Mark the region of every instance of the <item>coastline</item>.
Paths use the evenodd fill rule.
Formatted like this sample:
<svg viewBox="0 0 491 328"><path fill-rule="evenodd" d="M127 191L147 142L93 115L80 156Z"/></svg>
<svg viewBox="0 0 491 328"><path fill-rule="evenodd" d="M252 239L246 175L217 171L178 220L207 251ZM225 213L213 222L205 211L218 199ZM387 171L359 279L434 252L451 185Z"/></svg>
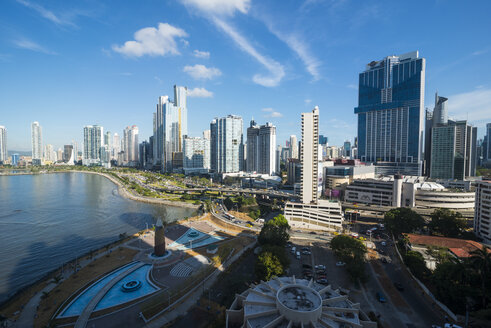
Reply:
<svg viewBox="0 0 491 328"><path fill-rule="evenodd" d="M115 184L118 188L118 193L121 197L135 201L152 204L163 205L178 207L184 207L194 209L198 209L200 206L184 202L178 202L161 199L150 198L134 194L127 189L122 182L110 175L105 173L91 171L73 170L62 170L64 171L42 172L33 172L11 173L1 173L0 176L32 175L42 174L65 173L79 173L96 174L104 177L108 179Z"/></svg>

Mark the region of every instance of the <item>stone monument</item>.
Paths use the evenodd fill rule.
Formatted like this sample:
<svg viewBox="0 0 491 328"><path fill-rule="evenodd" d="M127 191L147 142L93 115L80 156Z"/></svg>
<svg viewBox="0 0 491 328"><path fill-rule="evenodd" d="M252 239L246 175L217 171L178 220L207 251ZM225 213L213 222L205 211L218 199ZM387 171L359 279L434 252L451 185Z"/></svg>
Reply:
<svg viewBox="0 0 491 328"><path fill-rule="evenodd" d="M164 226L161 219L159 218L156 224L155 229L154 251L154 255L160 257L165 255L166 253L165 240L165 235Z"/></svg>

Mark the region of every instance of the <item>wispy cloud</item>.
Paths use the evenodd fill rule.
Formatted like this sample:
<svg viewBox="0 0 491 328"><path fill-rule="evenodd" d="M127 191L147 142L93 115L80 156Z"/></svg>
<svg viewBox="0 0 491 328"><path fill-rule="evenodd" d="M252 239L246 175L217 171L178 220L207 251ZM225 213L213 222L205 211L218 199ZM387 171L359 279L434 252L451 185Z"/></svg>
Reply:
<svg viewBox="0 0 491 328"><path fill-rule="evenodd" d="M306 99L304 100L305 104L309 104L313 101L310 99Z"/></svg>
<svg viewBox="0 0 491 328"><path fill-rule="evenodd" d="M50 50L30 40L26 39L21 39L17 40L14 40L13 42L15 46L19 48L42 53L50 55L56 55L57 53Z"/></svg>
<svg viewBox="0 0 491 328"><path fill-rule="evenodd" d="M272 108L263 108L262 111L268 114L263 115L265 116L263 117L270 118L278 118L283 117L283 114L277 111L276 111Z"/></svg>
<svg viewBox="0 0 491 328"><path fill-rule="evenodd" d="M473 56L477 56L487 53L488 51L487 49L483 49L483 50L474 51L472 54Z"/></svg>
<svg viewBox="0 0 491 328"><path fill-rule="evenodd" d="M348 84L347 87L348 88L356 90L358 90L358 85L354 84Z"/></svg>
<svg viewBox="0 0 491 328"><path fill-rule="evenodd" d="M162 84L163 82L158 76L154 76L154 79L160 83L158 84Z"/></svg>
<svg viewBox="0 0 491 328"><path fill-rule="evenodd" d="M213 97L213 92L209 91L204 88L195 88L193 89L188 89L187 91L187 95L188 97L205 98L209 98Z"/></svg>
<svg viewBox="0 0 491 328"><path fill-rule="evenodd" d="M146 55L154 56L175 55L179 55L180 53L175 39L178 38L188 37L187 33L183 30L166 23L159 23L158 28L149 27L138 30L134 35L135 40L125 42L122 46L113 45L112 48L114 51L130 57L140 57Z"/></svg>
<svg viewBox="0 0 491 328"><path fill-rule="evenodd" d="M210 52L204 51L194 50L193 55L198 58L208 59L210 56Z"/></svg>
<svg viewBox="0 0 491 328"><path fill-rule="evenodd" d="M457 119L467 119L477 125L484 125L484 122L491 122L491 88L480 88L475 90L463 93L452 95L448 97L449 99L448 103L449 115Z"/></svg>
<svg viewBox="0 0 491 328"><path fill-rule="evenodd" d="M195 79L212 79L221 75L222 74L220 70L218 68L212 67L209 68L205 66L200 64L197 64L193 66L185 66L183 69L184 72L188 74Z"/></svg>
<svg viewBox="0 0 491 328"><path fill-rule="evenodd" d="M123 72L119 74L122 76L133 76L133 73L129 72Z"/></svg>
<svg viewBox="0 0 491 328"><path fill-rule="evenodd" d="M202 15L210 20L220 30L230 37L238 47L252 57L267 69L269 74L255 74L252 81L262 86L271 87L277 86L283 78L285 74L284 68L281 64L257 51L255 47L230 24L226 20L227 17L231 17L237 12L245 14L249 11L250 5L250 0L180 0L184 5L195 12Z"/></svg>
<svg viewBox="0 0 491 328"><path fill-rule="evenodd" d="M76 27L76 23L75 25L68 17L61 15L56 15L53 11L49 10L42 6L38 4L29 1L23 0L16 0L18 3L23 5L26 7L35 11L42 17L58 25L63 26L69 26Z"/></svg>

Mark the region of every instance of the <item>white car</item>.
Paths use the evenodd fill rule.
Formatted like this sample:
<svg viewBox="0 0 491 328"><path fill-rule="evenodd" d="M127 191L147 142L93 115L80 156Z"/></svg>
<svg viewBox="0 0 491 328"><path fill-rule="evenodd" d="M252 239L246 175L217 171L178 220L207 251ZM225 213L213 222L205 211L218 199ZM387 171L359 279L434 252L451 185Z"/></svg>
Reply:
<svg viewBox="0 0 491 328"><path fill-rule="evenodd" d="M382 246L386 246L386 242L384 241L382 241L381 244Z"/></svg>
<svg viewBox="0 0 491 328"><path fill-rule="evenodd" d="M325 265L315 265L315 269L325 270L326 269Z"/></svg>
<svg viewBox="0 0 491 328"><path fill-rule="evenodd" d="M340 261L336 263L336 266L340 267L345 265L345 263Z"/></svg>

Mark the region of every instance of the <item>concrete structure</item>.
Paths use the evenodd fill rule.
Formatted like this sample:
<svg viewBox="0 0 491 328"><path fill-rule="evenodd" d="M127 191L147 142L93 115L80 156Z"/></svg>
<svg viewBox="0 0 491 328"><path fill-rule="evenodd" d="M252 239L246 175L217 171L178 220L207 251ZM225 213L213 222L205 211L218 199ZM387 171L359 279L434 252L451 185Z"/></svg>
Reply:
<svg viewBox="0 0 491 328"><path fill-rule="evenodd" d="M13 154L12 153L11 160L11 165L13 166L17 166L19 163L20 159L20 155L17 153Z"/></svg>
<svg viewBox="0 0 491 328"><path fill-rule="evenodd" d="M44 156L45 161L48 162L56 162L56 153L54 152L53 145L49 144L48 143L45 147Z"/></svg>
<svg viewBox="0 0 491 328"><path fill-rule="evenodd" d="M387 175L389 172L405 174L421 175L423 136L423 115L425 80L425 59L419 57L418 50L398 56L389 56L379 61L373 61L368 64L365 71L359 74L359 91L358 106L353 110L358 116L358 142L357 147L358 157L364 162L376 163Z"/></svg>
<svg viewBox="0 0 491 328"><path fill-rule="evenodd" d="M270 123L261 126L257 125L255 121L251 120L249 128L247 130L247 142L246 171L249 172L272 175L276 172L276 127Z"/></svg>
<svg viewBox="0 0 491 328"><path fill-rule="evenodd" d="M294 158L297 159L299 158L298 153L298 143L296 135L291 135L290 138L289 142L290 152L290 158Z"/></svg>
<svg viewBox="0 0 491 328"><path fill-rule="evenodd" d="M229 115L222 118L216 118L210 123L211 139L211 143L210 147L211 151L211 169L217 173L231 173L243 170L244 155L243 134L243 119L239 116Z"/></svg>
<svg viewBox="0 0 491 328"><path fill-rule="evenodd" d="M84 127L84 137L83 160L82 158L83 165L101 165L102 161L101 153L101 149L103 140L103 127L96 125L89 125Z"/></svg>
<svg viewBox="0 0 491 328"><path fill-rule="evenodd" d="M299 160L295 158L289 158L286 163L287 178L287 182L289 185L293 185L301 181L301 165L300 160Z"/></svg>
<svg viewBox="0 0 491 328"><path fill-rule="evenodd" d="M314 204L307 204L288 202L285 204L284 213L285 218L288 220L291 226L301 228L306 225L314 225L320 230L341 230L343 219L343 213L341 205L338 201L318 200L318 202Z"/></svg>
<svg viewBox="0 0 491 328"><path fill-rule="evenodd" d="M32 152L32 159L41 161L43 157L42 158L43 153L42 140L42 128L39 124L38 122L33 122L31 125L31 130Z"/></svg>
<svg viewBox="0 0 491 328"><path fill-rule="evenodd" d="M475 196L474 192L466 192L463 190L454 190L448 189L439 183L427 181L425 177L407 177L397 176L395 177L384 177L376 179L354 180L353 183L346 187L345 197L345 201L349 202L391 207L413 207L430 209L445 208L457 211L465 211L474 210L474 204Z"/></svg>
<svg viewBox="0 0 491 328"><path fill-rule="evenodd" d="M165 241L165 230L161 219L159 218L155 226L154 245L154 255L158 257L164 256L166 254Z"/></svg>
<svg viewBox="0 0 491 328"><path fill-rule="evenodd" d="M117 160L118 154L121 150L121 140L119 135L117 134L119 133L114 133L113 137L112 148L112 153L111 151L112 158Z"/></svg>
<svg viewBox="0 0 491 328"><path fill-rule="evenodd" d="M124 160L123 164L130 166L137 166L139 162L138 155L139 157L138 140L139 130L137 126L133 125L132 127L128 126L124 129L123 136L123 148L124 154L123 158ZM111 149L107 149L108 152Z"/></svg>
<svg viewBox="0 0 491 328"><path fill-rule="evenodd" d="M154 115L154 165L161 167L162 171L167 172L173 172L172 162L178 156L172 154L182 151L183 138L188 135L187 122L187 102L186 97L188 88L174 85L174 102L170 101L168 96L161 96L158 101L156 113Z"/></svg>
<svg viewBox="0 0 491 328"><path fill-rule="evenodd" d="M0 164L3 164L8 161L7 142L7 130L4 126L0 126Z"/></svg>
<svg viewBox="0 0 491 328"><path fill-rule="evenodd" d="M267 282L261 281L261 283L252 287L236 297L231 306L226 312L226 327L253 327L257 328L276 327L326 327L339 328L343 327L372 328L378 327L376 323L370 321L364 312L362 312L358 303L352 303L347 296L343 296L338 290L333 290L330 285L325 286L303 279L297 279L293 276L274 278Z"/></svg>
<svg viewBox="0 0 491 328"><path fill-rule="evenodd" d="M312 112L308 113L302 113L302 135L301 160L302 165L301 182L301 202L305 204L310 203L316 203L319 196L318 183L318 155L319 123L319 108L316 106Z"/></svg>
<svg viewBox="0 0 491 328"><path fill-rule="evenodd" d="M483 239L486 244L491 244L491 181L484 181L476 183L476 187L475 210L474 221L474 231L476 235Z"/></svg>
<svg viewBox="0 0 491 328"><path fill-rule="evenodd" d="M62 158L65 163L69 162L71 158L73 161L73 145L64 145L63 158Z"/></svg>
<svg viewBox="0 0 491 328"><path fill-rule="evenodd" d="M491 165L491 123L487 123L486 125L486 129L485 134L482 145L483 160L483 164L488 167Z"/></svg>
<svg viewBox="0 0 491 328"><path fill-rule="evenodd" d="M151 168L152 164L152 148L150 143L146 141L143 141L139 146L139 154L138 159L139 157L139 166L146 169Z"/></svg>
<svg viewBox="0 0 491 328"><path fill-rule="evenodd" d="M185 173L190 173L194 172L201 173L205 173L209 171L210 167L210 141L209 139L194 137L185 137L183 145L183 168Z"/></svg>

